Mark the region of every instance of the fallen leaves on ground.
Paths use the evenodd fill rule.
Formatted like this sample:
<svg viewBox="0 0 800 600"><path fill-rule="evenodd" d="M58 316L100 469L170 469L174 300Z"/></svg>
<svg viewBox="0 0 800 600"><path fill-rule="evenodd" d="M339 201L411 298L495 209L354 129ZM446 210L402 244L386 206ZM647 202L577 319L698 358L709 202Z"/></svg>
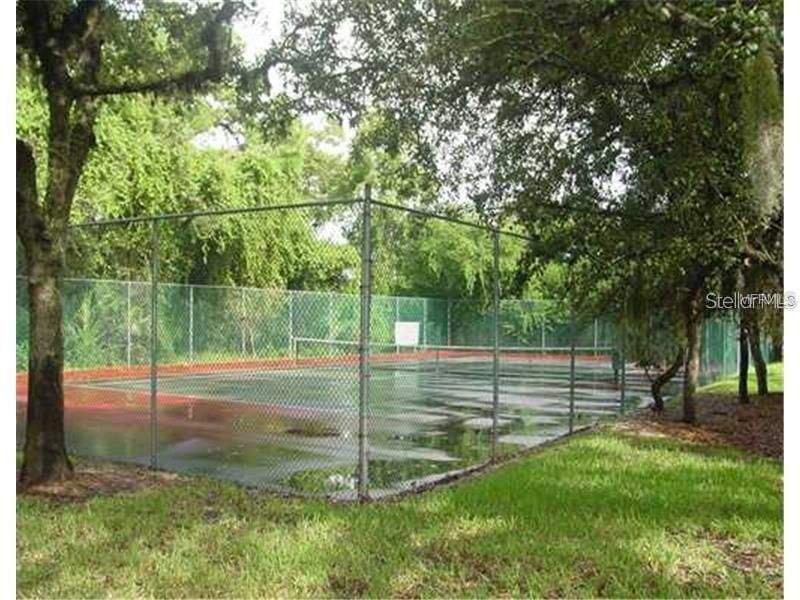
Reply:
<svg viewBox="0 0 800 600"><path fill-rule="evenodd" d="M760 396L752 396L749 404L740 404L736 395L713 395L699 396L697 400L697 423L693 425L682 422L682 409L680 403L668 406L663 413L659 414L647 409L616 425L616 429L634 432L643 435L671 437L702 444L733 446L740 449L776 459L783 460L783 393Z"/></svg>

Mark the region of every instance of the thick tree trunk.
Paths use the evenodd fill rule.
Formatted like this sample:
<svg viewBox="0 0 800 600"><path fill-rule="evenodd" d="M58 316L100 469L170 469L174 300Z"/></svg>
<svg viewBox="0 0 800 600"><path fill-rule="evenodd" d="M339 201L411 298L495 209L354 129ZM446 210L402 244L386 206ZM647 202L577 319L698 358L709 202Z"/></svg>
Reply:
<svg viewBox="0 0 800 600"><path fill-rule="evenodd" d="M740 317L739 338L739 355L738 388L738 396L740 404L745 404L749 403L748 379L749 364L748 335L748 325L746 316L743 313Z"/></svg>
<svg viewBox="0 0 800 600"><path fill-rule="evenodd" d="M21 485L26 486L61 480L71 475L72 467L66 452L64 429L63 368L64 363L61 279L64 261L64 242L67 218L54 209L47 213L39 204L36 186L36 167L32 149L23 141L17 140L17 234L24 247L27 267L29 298L29 327L28 396L23 461L19 478ZM68 176L63 171L55 172L50 164L47 207L60 206L66 202L66 194L75 192Z"/></svg>
<svg viewBox="0 0 800 600"><path fill-rule="evenodd" d="M757 391L758 395L766 395L768 392L768 376L766 362L761 351L760 342L761 340L760 329L757 319L753 318L750 327L750 334L749 338L751 351L755 368L757 383Z"/></svg>
<svg viewBox="0 0 800 600"><path fill-rule="evenodd" d="M36 183L36 164L32 148L22 140L17 139L17 233L24 247L28 269L30 314L29 378L25 446L19 484L31 485L60 480L72 474L72 466L67 456L64 431L62 285L66 233L71 207L81 172L94 142L93 128L96 117L96 106L93 99L72 100L67 90L52 85L48 90L49 119L47 187L43 203L39 200Z"/></svg>
<svg viewBox="0 0 800 600"><path fill-rule="evenodd" d="M651 384L651 391L654 401L654 409L658 412L663 412L664 408L664 402L662 393L662 388L677 374L684 362L684 350L680 348L673 362L663 373L659 374Z"/></svg>
<svg viewBox="0 0 800 600"><path fill-rule="evenodd" d="M683 421L689 423L696 423L696 416L695 395L698 384L700 364L700 355L703 308L701 289L693 292L687 301L686 307L687 351L683 392Z"/></svg>
<svg viewBox="0 0 800 600"><path fill-rule="evenodd" d="M44 482L62 480L72 474L72 466L67 456L64 430L62 298L58 258L48 260L36 259L29 261L30 333L28 400L24 457L19 482L24 485L33 485Z"/></svg>

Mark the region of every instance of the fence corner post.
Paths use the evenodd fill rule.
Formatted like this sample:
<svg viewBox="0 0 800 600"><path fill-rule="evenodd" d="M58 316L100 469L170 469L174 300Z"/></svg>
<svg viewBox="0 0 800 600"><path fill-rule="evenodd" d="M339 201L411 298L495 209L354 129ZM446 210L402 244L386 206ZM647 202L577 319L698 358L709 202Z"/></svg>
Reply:
<svg viewBox="0 0 800 600"><path fill-rule="evenodd" d="M362 205L361 290L359 357L359 397L358 420L358 498L361 502L368 500L368 448L367 413L369 401L369 358L371 286L371 265L372 259L371 236L371 185L367 183L365 189Z"/></svg>

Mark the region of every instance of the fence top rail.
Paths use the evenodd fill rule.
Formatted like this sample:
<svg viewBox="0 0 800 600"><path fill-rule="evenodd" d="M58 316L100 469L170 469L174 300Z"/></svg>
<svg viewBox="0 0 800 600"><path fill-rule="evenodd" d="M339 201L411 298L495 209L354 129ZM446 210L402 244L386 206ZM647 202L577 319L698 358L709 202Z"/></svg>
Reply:
<svg viewBox="0 0 800 600"><path fill-rule="evenodd" d="M327 295L350 298L358 295L357 290L351 293L326 290L312 290L272 287L242 286L219 284L205 284L168 281L158 281L158 287L177 287L232 290L243 291L284 293L295 295L307 294L312 295ZM445 297L431 296L391 295L372 293L372 299L395 301L447 302L452 304L465 303L474 303L475 299L464 297L451 296ZM74 283L133 285L149 286L153 283L149 280L127 279L113 279L98 277L64 277L62 281ZM541 298L502 298L501 302L545 304L551 305L556 304L557 300ZM14 276L19 280L27 280L27 275L18 273Z"/></svg>
<svg viewBox="0 0 800 600"><path fill-rule="evenodd" d="M488 232L506 236L513 237L530 242L536 242L535 238L522 234L501 229L487 225L436 213L422 209L417 208L413 208L372 199L369 203L385 208L402 211L424 217L431 218L466 226Z"/></svg>
<svg viewBox="0 0 800 600"><path fill-rule="evenodd" d="M173 287L203 289L213 289L237 291L278 293L292 295L311 295L320 296L324 295L350 299L358 296L357 290L351 293L325 290L310 290L274 287L241 286L218 284L206 284L160 281L156 284L160 287ZM462 302L471 303L475 301L471 298L459 297L417 296L373 294L371 296L373 300L402 301L406 302L411 301L428 303L433 302L441 302L455 304ZM62 281L72 283L128 285L145 286L150 287L153 283L148 280L137 280L84 277L64 277ZM501 302L549 304L556 304L556 300L540 298L527 299L515 298L505 298ZM15 274L16 280L27 280L27 274Z"/></svg>
<svg viewBox="0 0 800 600"><path fill-rule="evenodd" d="M156 215L147 215L125 218L106 219L72 224L68 228L80 229L116 225L121 225L150 222L188 219L211 216L226 216L240 214L264 212L343 205L355 205L362 201L356 198L342 199L330 198L332 199L322 199L296 203L269 205L198 211L179 213L167 213Z"/></svg>
<svg viewBox="0 0 800 600"><path fill-rule="evenodd" d="M404 348L421 350L464 351L481 351L490 352L494 346L484 345L432 344L401 344L393 342L369 341L369 347ZM292 336L290 339L292 343L314 343L335 346L345 346L357 349L360 345L359 340L353 340L305 337L301 336ZM535 354L539 353L543 350L548 351L571 351L573 346L547 346L543 348L539 346L515 346L505 345L501 343L498 347L505 352L515 352ZM574 351L602 351L611 352L615 350L616 346L579 346L575 345Z"/></svg>
<svg viewBox="0 0 800 600"><path fill-rule="evenodd" d="M194 211L179 213L166 213L155 215L145 215L133 217L105 219L70 224L69 229L82 229L107 226L176 220L218 216L228 216L232 215L330 206L353 205L360 203L363 199L355 198L325 198L304 202L221 209ZM402 211L420 216L444 221L462 225L485 231L515 238L530 242L535 241L533 237L522 234L501 229L487 225L436 213L422 209L409 207L377 200L370 200L371 204L385 208Z"/></svg>

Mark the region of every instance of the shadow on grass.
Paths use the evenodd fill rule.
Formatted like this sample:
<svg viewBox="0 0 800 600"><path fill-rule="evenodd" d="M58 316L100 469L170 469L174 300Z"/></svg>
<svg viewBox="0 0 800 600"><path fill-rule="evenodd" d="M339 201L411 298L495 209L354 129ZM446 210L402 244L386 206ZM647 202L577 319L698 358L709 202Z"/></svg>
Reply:
<svg viewBox="0 0 800 600"><path fill-rule="evenodd" d="M780 576L762 567L747 571L724 548L758 549L759 554L771 558L781 553L781 514L780 469L773 462L745 459L736 453L662 439L646 439L622 434L600 433L576 438L463 483L397 502L359 506L344 506L275 498L221 483L199 482L93 501L82 507L53 507L27 500L18 511L18 587L21 595L294 596L545 596L771 596L780 594Z"/></svg>
<svg viewBox="0 0 800 600"><path fill-rule="evenodd" d="M749 544L780 550L781 496L775 485L775 467L769 462L743 460L736 452L699 449L691 444L618 436L594 436L555 448L547 455L525 461L450 490L391 507L372 507L349 522L341 533L338 557L330 569L340 577L344 573L371 595L659 595L664 596L776 594L775 577L765 578L738 570L708 540L708 532ZM384 551L394 557L387 563L378 558ZM370 549L360 559L358 552L345 547ZM338 590L347 596L358 590ZM396 511L388 519L385 509Z"/></svg>

